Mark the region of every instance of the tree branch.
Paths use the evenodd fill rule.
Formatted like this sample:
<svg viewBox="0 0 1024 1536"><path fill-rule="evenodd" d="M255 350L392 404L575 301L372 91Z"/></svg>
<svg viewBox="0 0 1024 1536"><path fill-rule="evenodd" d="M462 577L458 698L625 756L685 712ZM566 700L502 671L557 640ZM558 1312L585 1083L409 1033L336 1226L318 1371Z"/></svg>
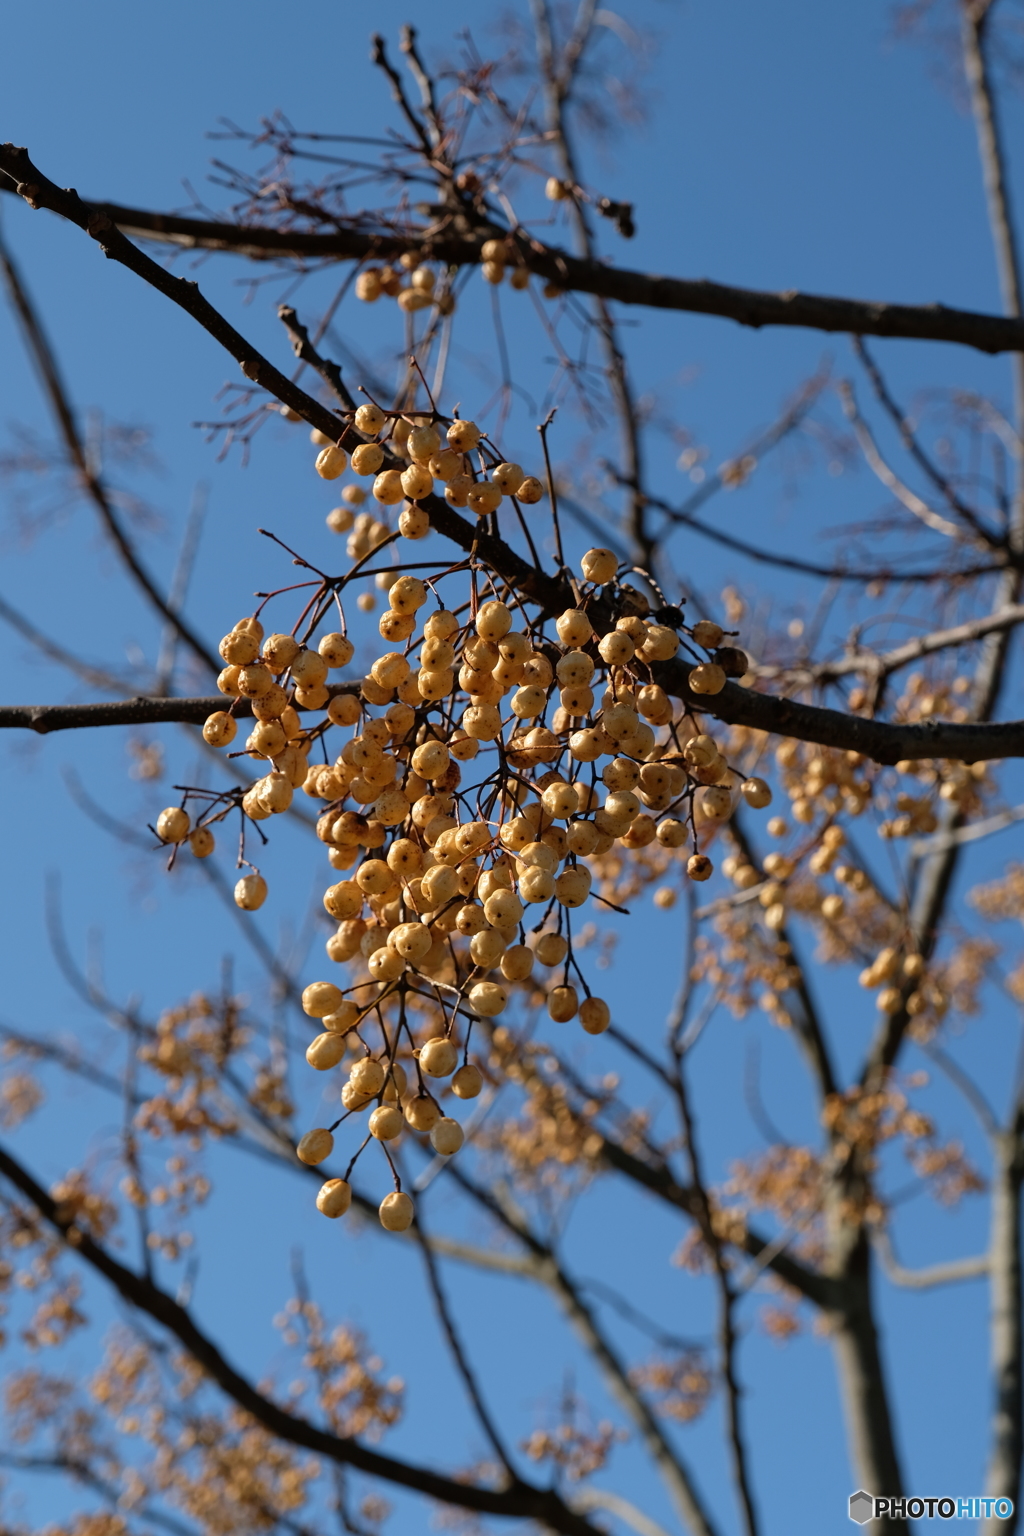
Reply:
<svg viewBox="0 0 1024 1536"><path fill-rule="evenodd" d="M671 694L680 698L701 714L709 714L726 723L745 725L764 732L858 752L880 763L937 758L969 762L1024 757L1024 721L983 724L928 721L908 724L873 720L749 690L728 682L720 695L712 696L691 694L685 679L691 669L687 662L655 663L656 680ZM0 729L29 729L41 734L70 729L177 722L201 724L210 713L226 708L230 702L223 694L199 698L137 698L130 701L73 705L0 705ZM242 719L252 711L243 699L232 712ZM336 692L357 692L358 684L333 685Z"/></svg>
<svg viewBox="0 0 1024 1536"><path fill-rule="evenodd" d="M705 280L692 280L611 267L603 261L589 261L520 234L513 234L522 262L533 274L568 291L588 293L624 304L718 316L754 329L776 325L821 331L962 344L990 354L1024 350L1024 321L937 304L907 305L803 293L797 290L761 291ZM342 227L323 232L234 224L99 202L91 206L128 235L189 250L223 251L253 260L395 260L408 250L428 259L457 266L481 264L481 247L488 238L509 238L509 230L496 225L483 226L470 237L414 231L410 234ZM0 167L9 179L0 178L0 190L15 192L25 180L18 162L8 154L0 158Z"/></svg>
<svg viewBox="0 0 1024 1536"><path fill-rule="evenodd" d="M118 518L105 485L90 464L56 360L25 287L6 247L0 238L0 260L11 301L21 323L27 346L35 363L71 461L125 567L149 602L204 664L215 672L220 670L216 657L163 596L141 562Z"/></svg>
<svg viewBox="0 0 1024 1536"><path fill-rule="evenodd" d="M873 1245L878 1256L883 1273L893 1284L912 1289L925 1289L940 1285L981 1277L990 1272L990 1258L988 1253L936 1264L920 1269L907 1268L896 1260L890 1236L886 1231L880 1230L873 1234Z"/></svg>
<svg viewBox="0 0 1024 1536"><path fill-rule="evenodd" d="M293 1415L262 1394L232 1366L196 1324L188 1312L152 1282L127 1268L67 1217L34 1178L7 1150L0 1146L0 1174L7 1178L83 1261L105 1278L130 1305L147 1314L174 1335L203 1369L237 1405L279 1438L325 1457L331 1462L349 1466L453 1506L508 1518L531 1519L564 1536L598 1536L593 1525L570 1509L555 1491L537 1488L518 1479L502 1490L473 1486L369 1449L353 1439L337 1436Z"/></svg>
<svg viewBox="0 0 1024 1536"><path fill-rule="evenodd" d="M1011 604L1006 607L959 625L920 636L888 652L854 651L832 662L825 662L812 668L755 667L756 675L767 679L784 678L791 683L825 683L840 676L859 673L871 677L887 675L928 655L949 648L964 645L990 634L1013 628L1024 620L1024 604Z"/></svg>

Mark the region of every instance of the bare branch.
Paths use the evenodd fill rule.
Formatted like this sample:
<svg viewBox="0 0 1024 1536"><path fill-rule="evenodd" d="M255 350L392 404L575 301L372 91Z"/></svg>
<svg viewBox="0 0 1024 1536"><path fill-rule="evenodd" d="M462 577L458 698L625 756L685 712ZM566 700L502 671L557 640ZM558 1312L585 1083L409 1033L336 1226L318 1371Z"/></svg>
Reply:
<svg viewBox="0 0 1024 1536"><path fill-rule="evenodd" d="M206 666L216 673L220 668L215 656L163 596L144 567L122 526L101 477L93 470L81 439L67 392L62 382L56 360L22 280L5 245L0 238L0 262L12 304L20 320L29 350L39 373L63 438L68 455L107 532L132 578L151 604Z"/></svg>
<svg viewBox="0 0 1024 1536"><path fill-rule="evenodd" d="M531 272L567 291L588 293L624 304L720 316L754 329L775 325L838 333L945 342L973 347L990 355L1024 349L1024 321L937 304L909 305L808 294L792 289L779 292L759 291L714 282L650 274L575 257L558 248L518 235L519 258ZM91 206L128 235L189 250L223 251L258 261L293 260L394 260L408 250L456 266L481 264L481 247L488 238L508 238L509 230L488 224L470 237L414 231L410 234L342 227L325 232L236 224L98 202ZM0 161L0 190L16 192L25 180L18 162L7 154Z"/></svg>
<svg viewBox="0 0 1024 1536"><path fill-rule="evenodd" d="M882 1270L892 1283L906 1288L923 1289L980 1277L989 1273L990 1259L988 1253L937 1264L920 1269L910 1269L899 1263L895 1256L890 1235L882 1228L873 1234L873 1245L878 1256Z"/></svg>
<svg viewBox="0 0 1024 1536"><path fill-rule="evenodd" d="M847 383L840 383L839 391L844 413L851 425L866 462L879 480L900 502L909 511L933 531L957 540L964 539L964 532L957 524L939 514L901 480L884 459L867 424L859 410L852 387Z"/></svg>
<svg viewBox="0 0 1024 1536"><path fill-rule="evenodd" d="M178 1339L192 1357L235 1403L275 1435L338 1464L353 1466L369 1475L418 1491L451 1506L512 1518L533 1519L547 1529L569 1536L597 1536L594 1526L569 1508L555 1491L537 1488L517 1479L502 1491L463 1483L365 1447L353 1439L337 1436L289 1413L261 1393L227 1361L214 1344L198 1327L188 1312L151 1281L124 1266L74 1222L6 1149L0 1147L0 1174L10 1181L82 1260L105 1278L130 1305L154 1319Z"/></svg>
<svg viewBox="0 0 1024 1536"><path fill-rule="evenodd" d="M757 676L767 679L784 678L791 683L824 683L840 676L858 673L869 677L886 676L932 653L970 643L990 634L1013 628L1024 620L1024 604L1011 604L1006 607L959 625L920 636L888 652L865 650L852 651L841 658L812 667L757 666L752 669Z"/></svg>

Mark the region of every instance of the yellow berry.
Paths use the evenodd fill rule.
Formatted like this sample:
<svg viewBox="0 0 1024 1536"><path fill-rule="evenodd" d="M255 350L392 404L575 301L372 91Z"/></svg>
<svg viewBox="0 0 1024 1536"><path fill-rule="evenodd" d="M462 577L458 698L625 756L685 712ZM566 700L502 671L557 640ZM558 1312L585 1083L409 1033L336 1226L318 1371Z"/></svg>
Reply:
<svg viewBox="0 0 1024 1536"><path fill-rule="evenodd" d="M379 1206L379 1218L382 1226L388 1231L404 1231L411 1225L414 1214L413 1202L407 1194L400 1192L395 1192L386 1196Z"/></svg>
<svg viewBox="0 0 1024 1536"><path fill-rule="evenodd" d="M450 1117L441 1117L430 1132L430 1141L436 1153L445 1156L450 1156L459 1151L464 1143L464 1133L458 1121Z"/></svg>
<svg viewBox="0 0 1024 1536"><path fill-rule="evenodd" d="M323 1214L331 1218L338 1218L347 1212L351 1204L352 1193L350 1184L342 1179L330 1179L323 1184L316 1197L317 1209Z"/></svg>
<svg viewBox="0 0 1024 1536"><path fill-rule="evenodd" d="M316 1128L304 1134L296 1149L299 1160L306 1164L315 1166L325 1160L333 1151L334 1139L330 1131L325 1128Z"/></svg>
<svg viewBox="0 0 1024 1536"><path fill-rule="evenodd" d="M460 1068L453 1077L451 1086L454 1094L461 1099L471 1099L477 1097L481 1091L483 1084L483 1078L479 1068L468 1062Z"/></svg>
<svg viewBox="0 0 1024 1536"><path fill-rule="evenodd" d="M594 1035L602 1033L607 1030L610 1024L610 1009L605 1001L597 997L589 997L580 1005L579 1014L581 1025L587 1033Z"/></svg>
<svg viewBox="0 0 1024 1536"><path fill-rule="evenodd" d="M180 808L171 807L162 811L156 820L156 832L163 842L177 844L183 842L189 833L191 823L188 814Z"/></svg>
<svg viewBox="0 0 1024 1536"><path fill-rule="evenodd" d="M215 843L214 835L208 827L202 826L193 830L189 836L189 845L194 856L198 858L208 857L214 851Z"/></svg>
<svg viewBox="0 0 1024 1536"><path fill-rule="evenodd" d="M434 1037L426 1042L420 1050L419 1055L420 1068L429 1076L440 1078L449 1076L455 1069L458 1059L458 1053L454 1044L445 1037Z"/></svg>
<svg viewBox="0 0 1024 1536"><path fill-rule="evenodd" d="M331 445L323 448L317 456L315 463L316 472L322 479L333 480L340 477L347 467L348 455L343 449L336 445Z"/></svg>

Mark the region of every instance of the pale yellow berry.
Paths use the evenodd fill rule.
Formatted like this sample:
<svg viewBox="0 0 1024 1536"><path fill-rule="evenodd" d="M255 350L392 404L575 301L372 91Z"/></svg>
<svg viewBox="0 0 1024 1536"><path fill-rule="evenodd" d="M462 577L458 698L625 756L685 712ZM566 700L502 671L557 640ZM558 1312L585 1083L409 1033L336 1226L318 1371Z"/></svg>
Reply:
<svg viewBox="0 0 1024 1536"><path fill-rule="evenodd" d="M624 666L633 658L635 651L634 642L625 632L614 630L603 636L598 644L598 651L604 661L611 666Z"/></svg>
<svg viewBox="0 0 1024 1536"><path fill-rule="evenodd" d="M825 896L821 905L821 914L829 921L836 921L843 915L845 908L845 902L843 896L836 894Z"/></svg>
<svg viewBox="0 0 1024 1536"><path fill-rule="evenodd" d="M325 480L335 480L345 471L348 461L348 455L343 449L336 445L331 445L323 448L317 456L315 463L316 473Z"/></svg>
<svg viewBox="0 0 1024 1536"><path fill-rule="evenodd" d="M415 501L431 493L433 486L433 479L428 469L423 464L414 464L402 472L400 480L403 496Z"/></svg>
<svg viewBox="0 0 1024 1536"><path fill-rule="evenodd" d="M461 1099L471 1099L477 1097L481 1091L483 1084L483 1078L481 1072L475 1065L468 1063L459 1068L453 1077L451 1086L454 1094Z"/></svg>
<svg viewBox="0 0 1024 1536"><path fill-rule="evenodd" d="M526 505L534 505L540 502L544 495L544 488L539 478L528 476L523 479L515 493L516 499Z"/></svg>
<svg viewBox="0 0 1024 1536"><path fill-rule="evenodd" d="M522 467L514 462L502 462L491 471L491 479L503 494L514 494L522 482L524 475Z"/></svg>
<svg viewBox="0 0 1024 1536"><path fill-rule="evenodd" d="M471 937L470 954L474 964L484 970L490 970L499 964L506 950L506 940L496 928L487 927Z"/></svg>
<svg viewBox="0 0 1024 1536"><path fill-rule="evenodd" d="M687 874L693 880L701 882L708 880L713 872L713 864L707 856L700 854L695 854L690 857L687 863Z"/></svg>
<svg viewBox="0 0 1024 1536"><path fill-rule="evenodd" d="M427 601L428 591L424 583L414 576L402 575L389 586L388 597L390 608L402 614L413 614Z"/></svg>
<svg viewBox="0 0 1024 1536"><path fill-rule="evenodd" d="M471 987L468 996L469 1003L476 1013L485 1018L496 1017L507 1007L508 997L506 989L498 983L483 981ZM430 1075L448 1075L445 1073L433 1073Z"/></svg>
<svg viewBox="0 0 1024 1536"><path fill-rule="evenodd" d="M239 908L250 911L257 910L264 904L267 894L267 883L259 873L253 873L242 877L237 881L234 890L234 899Z"/></svg>
<svg viewBox="0 0 1024 1536"><path fill-rule="evenodd" d="M297 1155L304 1164L315 1166L325 1160L333 1151L334 1139L330 1131L325 1128L315 1128L304 1134L296 1148Z"/></svg>
<svg viewBox="0 0 1024 1536"><path fill-rule="evenodd" d="M497 928L513 928L521 921L523 914L522 902L511 889L498 888L492 891L487 897L484 903L484 914L488 923Z"/></svg>
<svg viewBox="0 0 1024 1536"><path fill-rule="evenodd" d="M377 604L373 593L368 591L362 591L357 598L357 607L364 612L372 612Z"/></svg>
<svg viewBox="0 0 1024 1536"><path fill-rule="evenodd" d="M692 631L693 639L705 649L714 649L720 646L725 633L720 626L712 621L703 620L695 624Z"/></svg>
<svg viewBox="0 0 1024 1536"><path fill-rule="evenodd" d="M206 858L213 853L215 846L214 834L208 827L200 826L191 832L188 839L191 852L198 858Z"/></svg>
<svg viewBox="0 0 1024 1536"><path fill-rule="evenodd" d="M462 508L468 505L468 496L475 484L469 475L460 473L454 476L446 485L444 495L448 505Z"/></svg>
<svg viewBox="0 0 1024 1536"><path fill-rule="evenodd" d="M344 1034L356 1024L361 1016L359 1008L354 1002L344 1001L332 1012L322 1017L321 1022L325 1030L340 1034Z"/></svg>
<svg viewBox="0 0 1024 1536"><path fill-rule="evenodd" d="M449 739L448 745L452 756L461 762L473 760L477 756L479 749L478 741L470 737L467 732L458 729Z"/></svg>
<svg viewBox="0 0 1024 1536"><path fill-rule="evenodd" d="M303 688L312 689L325 682L328 670L328 663L322 654L302 647L293 658L290 668L292 679Z"/></svg>
<svg viewBox="0 0 1024 1536"><path fill-rule="evenodd" d="M374 403L364 403L356 409L354 420L355 427L361 432L368 435L376 435L385 424L387 418L383 410Z"/></svg>
<svg viewBox="0 0 1024 1536"><path fill-rule="evenodd" d="M677 653L679 646L679 638L675 631L668 626L656 624L650 624L640 651L642 658L647 662L671 659Z"/></svg>
<svg viewBox="0 0 1024 1536"><path fill-rule="evenodd" d="M377 1140L386 1141L395 1139L404 1128L404 1117L400 1109L390 1104L382 1104L373 1110L368 1121L369 1132Z"/></svg>
<svg viewBox="0 0 1024 1536"><path fill-rule="evenodd" d="M428 465L433 456L439 452L441 444L440 434L434 425L426 425L413 428L407 439L407 449L414 462L423 465Z"/></svg>
<svg viewBox="0 0 1024 1536"><path fill-rule="evenodd" d="M359 1059L350 1070L349 1081L356 1092L372 1097L377 1095L383 1089L386 1079L385 1067L372 1057L366 1056Z"/></svg>
<svg viewBox="0 0 1024 1536"><path fill-rule="evenodd" d="M528 684L517 689L510 702L510 708L515 715L522 719L534 719L544 711L547 701L547 691L538 685Z"/></svg>
<svg viewBox="0 0 1024 1536"><path fill-rule="evenodd" d="M587 857L596 851L598 839L600 835L593 823L586 821L574 821L567 826L568 850L580 857Z"/></svg>
<svg viewBox="0 0 1024 1536"><path fill-rule="evenodd" d="M582 557L580 562L582 573L586 579L600 585L613 581L618 570L618 559L611 550L599 546L587 551Z"/></svg>
<svg viewBox="0 0 1024 1536"><path fill-rule="evenodd" d="M447 1077L455 1070L458 1060L458 1053L454 1044L444 1036L431 1038L421 1047L418 1059L422 1070L429 1076L438 1078Z"/></svg>
<svg viewBox="0 0 1024 1536"><path fill-rule="evenodd" d="M576 989L570 985L563 985L554 988L548 996L547 1005L549 1016L556 1022L566 1022L575 1017L578 1009L578 1000Z"/></svg>
<svg viewBox="0 0 1024 1536"><path fill-rule="evenodd" d="M385 1197L379 1208L379 1218L382 1226L388 1231L404 1231L410 1227L414 1216L413 1202L405 1192L393 1192Z"/></svg>
<svg viewBox="0 0 1024 1536"><path fill-rule="evenodd" d="M772 799L772 793L769 785L762 779L756 777L745 780L740 787L743 798L750 807L757 809L761 809L769 805Z"/></svg>
<svg viewBox="0 0 1024 1536"><path fill-rule="evenodd" d="M403 311L411 313L419 310L428 307L431 301L430 296L419 289L409 286L400 290L397 296L398 305Z"/></svg>
<svg viewBox="0 0 1024 1536"><path fill-rule="evenodd" d="M720 785L713 785L703 788L700 793L699 807L703 815L710 819L726 819L730 816L732 809L732 795L728 789Z"/></svg>
<svg viewBox="0 0 1024 1536"><path fill-rule="evenodd" d="M402 480L402 472L395 470L385 470L377 475L372 488L375 499L386 505L395 505L404 500L405 496Z"/></svg>
<svg viewBox="0 0 1024 1536"><path fill-rule="evenodd" d="M343 1001L342 991L331 982L313 982L304 989L301 1000L303 1010L309 1017L322 1018L338 1009Z"/></svg>
<svg viewBox="0 0 1024 1536"><path fill-rule="evenodd" d="M450 1156L458 1152L464 1144L464 1133L458 1121L450 1117L441 1117L430 1132L430 1140L434 1149L439 1155Z"/></svg>
<svg viewBox="0 0 1024 1536"><path fill-rule="evenodd" d="M492 741L499 735L501 728L501 711L493 704L471 705L464 711L461 720L462 727L468 736L478 741Z"/></svg>
<svg viewBox="0 0 1024 1536"><path fill-rule="evenodd" d="M474 483L466 493L466 503L473 512L480 516L484 516L496 511L503 499L501 490L491 482L483 481Z"/></svg>
<svg viewBox="0 0 1024 1536"><path fill-rule="evenodd" d="M237 732L237 724L234 718L225 711L217 711L207 717L202 729L203 738L210 745L216 747L226 746L232 742Z"/></svg>
<svg viewBox="0 0 1024 1536"><path fill-rule="evenodd" d="M592 877L589 869L581 865L565 869L555 880L554 891L557 899L561 905L571 908L579 907L588 899L591 889Z"/></svg>
<svg viewBox="0 0 1024 1536"><path fill-rule="evenodd" d="M317 1209L327 1217L338 1218L345 1214L351 1206L352 1193L350 1184L342 1179L330 1179L321 1186L316 1198Z"/></svg>
<svg viewBox="0 0 1024 1536"><path fill-rule="evenodd" d="M340 921L356 917L362 908L364 897L363 893L354 881L343 881L329 888L324 894L323 903L329 914Z"/></svg>
<svg viewBox="0 0 1024 1536"><path fill-rule="evenodd" d="M384 290L381 281L379 269L369 268L360 273L356 278L355 287L356 297L363 302L371 303L377 301ZM376 409L373 407L361 407L360 409ZM358 425L359 412L357 410L356 419Z"/></svg>
<svg viewBox="0 0 1024 1536"><path fill-rule="evenodd" d="M432 455L428 464L431 473L435 478L447 483L463 472L463 457L447 446Z"/></svg>
<svg viewBox="0 0 1024 1536"><path fill-rule="evenodd" d="M335 725L350 726L356 723L361 713L361 708L358 695L354 693L340 693L330 699L327 708L328 719Z"/></svg>
<svg viewBox="0 0 1024 1536"><path fill-rule="evenodd" d="M536 955L538 960L546 966L553 967L562 963L565 959L568 952L568 944L563 935L552 933L545 933L540 936L536 946Z"/></svg>
<svg viewBox="0 0 1024 1536"><path fill-rule="evenodd" d="M480 442L481 433L476 424L469 420L457 419L449 427L446 434L449 445L456 451L460 453L468 453Z"/></svg>
<svg viewBox="0 0 1024 1536"><path fill-rule="evenodd" d="M610 1010L608 1005L603 999L593 996L584 1000L579 1009L579 1016L581 1025L587 1033L594 1035L600 1034L607 1030L610 1024Z"/></svg>
<svg viewBox="0 0 1024 1536"><path fill-rule="evenodd" d="M162 842L177 844L183 842L189 834L191 822L188 814L181 808L171 807L163 810L158 817L156 823L156 831Z"/></svg>
<svg viewBox="0 0 1024 1536"><path fill-rule="evenodd" d="M690 689L695 693L703 695L715 695L721 692L726 682L726 675L723 669L715 663L702 663L691 670L688 680Z"/></svg>
<svg viewBox="0 0 1024 1536"><path fill-rule="evenodd" d="M279 675L288 669L302 648L291 634L273 633L265 639L262 649L262 659L265 666L275 675Z"/></svg>
<svg viewBox="0 0 1024 1536"><path fill-rule="evenodd" d="M308 1064L318 1071L328 1070L334 1067L341 1061L346 1049L346 1042L343 1033L331 1031L319 1034L308 1046L305 1053Z"/></svg>
<svg viewBox="0 0 1024 1536"><path fill-rule="evenodd" d="M556 621L556 629L563 646L577 648L587 643L593 633L592 625L585 612L579 609L569 609L562 613Z"/></svg>
<svg viewBox="0 0 1024 1536"><path fill-rule="evenodd" d="M259 651L259 644L254 635L240 631L231 631L228 635L224 636L218 646L219 654L226 663L244 666L255 660Z"/></svg>
<svg viewBox="0 0 1024 1536"><path fill-rule="evenodd" d="M431 947L432 941L429 929L419 921L401 924L388 935L388 945L392 948L404 959L415 965L425 958Z"/></svg>
<svg viewBox="0 0 1024 1536"><path fill-rule="evenodd" d="M395 950L386 945L369 956L367 967L372 977L378 982L385 983L396 981L405 972L406 962Z"/></svg>
<svg viewBox="0 0 1024 1536"><path fill-rule="evenodd" d="M421 1133L428 1133L441 1117L441 1112L435 1100L426 1094L420 1094L407 1100L404 1107L404 1113L407 1124L413 1129Z"/></svg>
<svg viewBox="0 0 1024 1536"><path fill-rule="evenodd" d="M352 470L357 474L363 476L376 475L384 461L384 450L378 443L364 443L355 448L352 453L351 462Z"/></svg>
<svg viewBox="0 0 1024 1536"><path fill-rule="evenodd" d="M663 846L669 848L678 848L683 846L688 838L688 830L685 824L677 819L667 818L658 824L656 831L657 841Z"/></svg>
<svg viewBox="0 0 1024 1536"><path fill-rule="evenodd" d="M399 531L402 537L415 541L426 537L430 530L430 520L427 511L423 508L414 504L409 504L404 507L399 516Z"/></svg>
<svg viewBox="0 0 1024 1536"><path fill-rule="evenodd" d="M354 645L348 637L338 632L332 632L321 639L318 645L318 653L330 669L340 668L348 665L354 653Z"/></svg>
<svg viewBox="0 0 1024 1536"><path fill-rule="evenodd" d="M332 509L327 515L325 521L328 527L334 532L340 534L348 531L352 528L354 519L353 513L346 507L340 506ZM350 487L345 490L359 491L360 497L363 493L357 487Z"/></svg>

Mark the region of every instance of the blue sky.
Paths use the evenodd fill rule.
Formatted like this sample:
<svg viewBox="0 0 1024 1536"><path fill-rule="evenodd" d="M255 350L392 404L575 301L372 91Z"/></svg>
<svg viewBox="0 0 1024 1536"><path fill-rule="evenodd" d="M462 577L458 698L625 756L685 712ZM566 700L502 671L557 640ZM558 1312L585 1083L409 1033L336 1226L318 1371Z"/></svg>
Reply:
<svg viewBox="0 0 1024 1536"><path fill-rule="evenodd" d="M637 0L627 20L650 40L642 124L621 124L586 168L591 185L636 204L637 239L604 243L621 264L742 284L995 309L999 303L971 125L917 48L894 41L888 5L822 6L799 0L702 6ZM278 107L299 127L374 133L393 118L384 85L368 61L368 13L312 1L293 14L267 3L77 6L55 0L8 15L2 137L26 145L48 176L89 196L151 207L184 206L187 182L214 208L226 195L208 182L210 156L246 153L203 137L223 117L248 126ZM279 569L254 528L271 527L317 560L339 557L323 521L332 494L310 477L306 437L276 422L259 437L250 467L220 461L193 423L216 414L215 393L238 373L206 336L67 225L3 199L0 219L52 333L77 407L152 429L156 468L124 478L158 514L137 532L149 566L168 582L195 486L205 485L209 505L188 612L214 641ZM55 968L43 921L45 878L59 869L65 924L76 956L99 945L111 994L137 998L149 1014L216 979L223 954L234 952L243 991L262 985L234 925L195 875L167 881L152 860L113 842L73 807L62 775L70 767L108 812L142 827L199 760L179 727L163 732L170 767L163 789L132 781L124 738L80 735L0 742L6 875L0 896L5 1021L95 1041L105 1038ZM429 1306L415 1260L369 1234L344 1239L317 1218L296 1178L222 1152L217 1196L196 1226L212 1252L200 1275L195 1306L255 1374L279 1357L270 1319L289 1292L290 1251L303 1248L315 1286L338 1314L354 1318L411 1386L410 1418L390 1444L421 1459L459 1465L481 1449L431 1334ZM751 332L717 319L625 314L637 385L719 463L769 425L796 388L828 358L840 373L853 368L847 340L806 332ZM919 1297L885 1291L882 1309L910 1485L920 1492L978 1493L984 1449L983 1310L979 1286ZM73 649L124 667L154 658L159 630L125 586L85 507L65 508L44 484L9 484L0 536L0 593ZM808 1336L784 1350L763 1336L751 1307L743 1354L755 1475L769 1533L815 1536L843 1518L849 1479L828 1345ZM519 1438L561 1389L568 1366L585 1389L593 1380L544 1299L509 1281L482 1296L472 1277L453 1270L450 1283L479 1367ZM703 1338L714 1326L704 1298L668 1261L680 1235L671 1222L617 1190L574 1214L570 1245L577 1270L629 1291L669 1328ZM792 1072L790 1043L758 1020L718 1019L693 1068L709 1165L757 1148L741 1084L748 1039L760 1038L764 1097L789 1136L812 1135L809 1104ZM730 531L805 553L827 549L821 530L885 504L865 475L829 476L825 462L782 452L747 488L715 507ZM642 922L624 923L605 994L627 1022L649 1010L656 1030L677 986L678 914L645 910ZM50 1104L18 1134L25 1155L44 1179L105 1152L120 1110L54 1084ZM1007 364L955 348L891 343L875 348L902 398L936 383L1009 397ZM269 937L319 949L308 918L321 873L301 834L280 833L266 862L274 893L258 924ZM183 271L282 367L289 359L272 308L283 284L247 294L245 266L213 257ZM0 427L49 434L43 403L8 311L0 311ZM920 1199L908 1210L904 1258L915 1263L976 1250L983 1240L979 1205L938 1217ZM5 630L4 703L89 697ZM727 1532L735 1529L715 1411L679 1438ZM427 58L449 54L467 22L487 53L492 9L436 3L419 23ZM711 595L731 581L754 598L758 577L710 545L678 539L679 567ZM837 1052L851 1066L869 1026L851 977L819 979L834 1006ZM1013 1027L997 1012L965 1026L985 1079L997 1090ZM671 1520L633 1445L618 1450L609 1481L664 1521ZM534 329L509 325L514 367L528 389L541 396L551 367ZM650 450L656 489L674 499L690 489L670 440L655 437ZM368 354L399 342L378 337L379 316L346 304L337 329ZM67 1509L67 1494L41 1485L26 1492L25 1516L40 1525ZM767 590L776 614L803 616L811 594L774 576ZM935 1092L946 1131L973 1143L974 1130L960 1102ZM371 21L393 43L410 7L379 0ZM512 449L533 463L532 417L521 408L508 426ZM330 296L330 277L312 279L293 301L310 314ZM398 1499L394 1536L423 1530L422 1512ZM580 426L567 407L556 451L570 459ZM600 1044L580 1053L589 1070L621 1070ZM1020 109L1010 104L1007 142L1020 143ZM644 1342L623 1332L624 1346L642 1356Z"/></svg>

